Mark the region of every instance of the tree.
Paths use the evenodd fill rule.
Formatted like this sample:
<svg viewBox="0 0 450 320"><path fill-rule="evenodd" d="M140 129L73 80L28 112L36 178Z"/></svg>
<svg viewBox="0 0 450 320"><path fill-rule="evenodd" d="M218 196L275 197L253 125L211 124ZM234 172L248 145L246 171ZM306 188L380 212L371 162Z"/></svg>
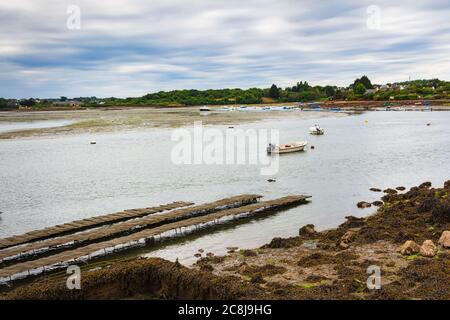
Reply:
<svg viewBox="0 0 450 320"><path fill-rule="evenodd" d="M67 97L63 96L61 96L60 99L61 102L63 102L67 101Z"/></svg>
<svg viewBox="0 0 450 320"><path fill-rule="evenodd" d="M326 86L324 90L325 91L325 95L328 97L332 97L334 96L336 92L334 87L330 86Z"/></svg>
<svg viewBox="0 0 450 320"><path fill-rule="evenodd" d="M354 91L356 94L361 95L365 93L366 92L366 88L362 83L358 83L355 88Z"/></svg>
<svg viewBox="0 0 450 320"><path fill-rule="evenodd" d="M362 77L358 79L359 78L355 79L355 80L353 84L354 88L360 83L362 83L366 89L373 89L373 85L371 83L370 79L365 75L362 76Z"/></svg>
<svg viewBox="0 0 450 320"><path fill-rule="evenodd" d="M34 106L36 103L36 101L32 98L29 99L21 100L20 103L21 106L30 107Z"/></svg>
<svg viewBox="0 0 450 320"><path fill-rule="evenodd" d="M0 109L4 109L8 107L8 103L6 99L2 98L0 98Z"/></svg>
<svg viewBox="0 0 450 320"><path fill-rule="evenodd" d="M274 99L278 99L280 97L280 93L278 87L274 84L273 83L269 90L269 97L273 98Z"/></svg>

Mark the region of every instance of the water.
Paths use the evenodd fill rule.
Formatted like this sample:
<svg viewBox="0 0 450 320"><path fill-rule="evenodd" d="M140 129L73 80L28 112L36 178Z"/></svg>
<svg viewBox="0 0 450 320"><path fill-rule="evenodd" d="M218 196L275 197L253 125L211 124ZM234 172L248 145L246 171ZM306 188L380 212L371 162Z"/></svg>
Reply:
<svg viewBox="0 0 450 320"><path fill-rule="evenodd" d="M36 121L18 122L0 122L0 133L12 132L16 131L36 129L48 128L64 126L69 125L73 123L73 121L67 120L44 120L40 121Z"/></svg>
<svg viewBox="0 0 450 320"><path fill-rule="evenodd" d="M306 139L316 148L300 153L282 155L275 183L266 182L268 177L260 175L260 167L248 165L173 165L169 159L173 145L170 129L150 129L102 134L82 134L59 137L8 140L0 141L0 212L0 237L6 236L73 220L126 209L162 204L178 200L193 201L198 203L244 193L258 193L270 199L289 194L312 194L311 203L246 223L228 226L166 244L158 248L146 248L138 252L170 259L180 258L181 262L192 262L193 254L200 248L222 255L230 245L245 248L257 247L278 236L285 237L297 235L299 227L308 223L314 223L319 230L337 226L348 215L362 216L372 213L374 209L357 209L355 204L361 200L375 201L381 194L368 191L372 186L380 188L402 186L409 187L428 180L439 186L450 177L450 112L371 112L360 115L338 118L324 118L317 120L326 131L325 136L308 136L307 129L317 121L293 119L261 122L236 126L236 128L280 128L281 143ZM97 140L97 145L89 145L90 140ZM215 126L222 130L230 130L225 126Z"/></svg>

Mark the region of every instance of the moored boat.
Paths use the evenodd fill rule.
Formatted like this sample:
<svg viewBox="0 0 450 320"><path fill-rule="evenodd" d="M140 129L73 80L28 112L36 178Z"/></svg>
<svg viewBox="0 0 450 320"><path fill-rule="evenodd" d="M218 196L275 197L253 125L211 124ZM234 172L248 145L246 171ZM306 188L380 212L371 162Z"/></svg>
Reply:
<svg viewBox="0 0 450 320"><path fill-rule="evenodd" d="M309 128L309 133L313 135L323 135L324 133L324 129L320 127L320 126L316 124L317 125L313 125L315 126Z"/></svg>
<svg viewBox="0 0 450 320"><path fill-rule="evenodd" d="M297 142L293 142L293 143L277 145L271 144L267 147L267 153L272 154L290 153L293 152L303 151L306 145L307 145L307 141L301 141Z"/></svg>

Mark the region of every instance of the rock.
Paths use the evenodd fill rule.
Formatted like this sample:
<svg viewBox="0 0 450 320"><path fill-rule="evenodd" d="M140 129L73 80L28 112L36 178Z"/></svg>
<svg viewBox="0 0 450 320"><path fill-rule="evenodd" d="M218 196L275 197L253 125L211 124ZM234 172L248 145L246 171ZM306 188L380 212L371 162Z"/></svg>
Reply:
<svg viewBox="0 0 450 320"><path fill-rule="evenodd" d="M341 238L340 240L339 247L343 249L347 249L349 247L349 243L353 242L354 239L356 235L355 231L351 230L348 230Z"/></svg>
<svg viewBox="0 0 450 320"><path fill-rule="evenodd" d="M353 242L354 239L356 235L355 231L351 230L348 230L341 238L341 242L348 243Z"/></svg>
<svg viewBox="0 0 450 320"><path fill-rule="evenodd" d="M381 192L382 190L378 188L371 188L368 190L375 192Z"/></svg>
<svg viewBox="0 0 450 320"><path fill-rule="evenodd" d="M383 190L384 193L391 194L397 194L397 190L390 188L386 188L388 189Z"/></svg>
<svg viewBox="0 0 450 320"><path fill-rule="evenodd" d="M395 189L399 191L404 191L406 188L404 186L400 186Z"/></svg>
<svg viewBox="0 0 450 320"><path fill-rule="evenodd" d="M445 248L450 248L450 231L447 231L447 230L443 232L438 242L439 244Z"/></svg>
<svg viewBox="0 0 450 320"><path fill-rule="evenodd" d="M430 182L425 182L419 185L420 190L421 189L425 188L427 189L431 187L432 183Z"/></svg>
<svg viewBox="0 0 450 320"><path fill-rule="evenodd" d="M198 249L199 254L200 253L203 253L205 251L202 249Z"/></svg>
<svg viewBox="0 0 450 320"><path fill-rule="evenodd" d="M312 224L307 224L299 229L299 235L302 236L311 236L317 234L317 232L315 230L315 226Z"/></svg>
<svg viewBox="0 0 450 320"><path fill-rule="evenodd" d="M200 253L196 253L195 255L194 253L194 257L199 258L202 256Z"/></svg>
<svg viewBox="0 0 450 320"><path fill-rule="evenodd" d="M420 248L420 255L424 257L428 257L432 258L433 257L437 254L438 250L438 249L435 245L431 240L425 240Z"/></svg>
<svg viewBox="0 0 450 320"><path fill-rule="evenodd" d="M383 205L383 202L381 201L376 201L372 202L372 205L377 206L379 207Z"/></svg>
<svg viewBox="0 0 450 320"><path fill-rule="evenodd" d="M206 256L209 258L213 257L215 255L211 252L209 252L205 254L207 255Z"/></svg>
<svg viewBox="0 0 450 320"><path fill-rule="evenodd" d="M357 205L358 208L366 208L371 207L371 203L366 202L364 201L360 201L362 202L358 202Z"/></svg>
<svg viewBox="0 0 450 320"><path fill-rule="evenodd" d="M361 227L363 226L365 222L365 218L361 217L362 218L351 216L346 216L345 218L347 221L342 225L344 225L350 228L354 228Z"/></svg>
<svg viewBox="0 0 450 320"><path fill-rule="evenodd" d="M349 248L349 244L342 242L341 243L340 241L339 246L341 249L345 249Z"/></svg>
<svg viewBox="0 0 450 320"><path fill-rule="evenodd" d="M420 247L418 244L411 240L407 240L401 247L400 249L400 253L403 255L410 255L418 253L420 251Z"/></svg>

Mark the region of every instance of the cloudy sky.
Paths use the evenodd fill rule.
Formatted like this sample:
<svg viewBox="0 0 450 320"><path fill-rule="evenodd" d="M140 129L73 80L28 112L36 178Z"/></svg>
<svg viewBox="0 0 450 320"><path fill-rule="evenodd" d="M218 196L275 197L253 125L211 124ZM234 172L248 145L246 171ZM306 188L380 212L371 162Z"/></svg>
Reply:
<svg viewBox="0 0 450 320"><path fill-rule="evenodd" d="M450 1L388 1L224 0L15 0L0 2L0 97L38 97L81 96L116 97L139 96L149 92L186 88L267 87L274 83L284 87L304 79L313 84L333 84L346 86L356 77L366 74L376 83L382 83L420 78L438 78L450 80ZM73 5L80 9L81 25L77 29L77 17Z"/></svg>

